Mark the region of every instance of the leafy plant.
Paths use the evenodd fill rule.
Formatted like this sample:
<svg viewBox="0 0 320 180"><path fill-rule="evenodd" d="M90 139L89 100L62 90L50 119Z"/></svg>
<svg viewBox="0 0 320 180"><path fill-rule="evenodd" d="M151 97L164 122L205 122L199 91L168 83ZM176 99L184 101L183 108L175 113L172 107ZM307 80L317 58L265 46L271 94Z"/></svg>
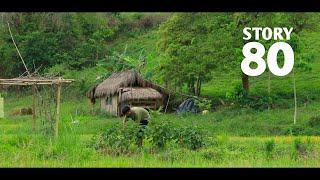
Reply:
<svg viewBox="0 0 320 180"><path fill-rule="evenodd" d="M272 154L274 150L276 144L274 140L275 139L272 139L265 142L265 147L266 155L268 159L272 157Z"/></svg>
<svg viewBox="0 0 320 180"><path fill-rule="evenodd" d="M172 126L170 126L169 122L165 121L151 121L151 122L146 129L146 135L150 140L153 146L154 146L161 149L165 147L166 143L170 140L174 138L174 130Z"/></svg>
<svg viewBox="0 0 320 180"><path fill-rule="evenodd" d="M117 123L108 128L105 132L98 136L94 137L95 142L94 147L99 150L103 152L119 155L120 154L127 154L132 152L135 148L137 141L139 129L139 127L137 124L128 122L127 126L125 128L121 123Z"/></svg>
<svg viewBox="0 0 320 180"><path fill-rule="evenodd" d="M319 127L320 125L320 116L313 116L315 117L311 117L308 122L308 125L312 127Z"/></svg>
<svg viewBox="0 0 320 180"><path fill-rule="evenodd" d="M311 151L312 153L313 147L313 146L309 138L307 141L308 142L303 142L300 138L296 138L293 143L294 147L294 150L293 155L292 153L294 159L301 158L306 158Z"/></svg>
<svg viewBox="0 0 320 180"><path fill-rule="evenodd" d="M162 106L160 107L156 110L150 110L150 115L154 118L159 117L157 116L164 114L162 113L163 107Z"/></svg>
<svg viewBox="0 0 320 180"><path fill-rule="evenodd" d="M192 150L196 150L204 146L205 144L205 135L198 127L190 126L185 126L183 127L178 129L177 133L178 143L183 147L185 147Z"/></svg>
<svg viewBox="0 0 320 180"><path fill-rule="evenodd" d="M212 104L211 100L207 99L200 99L202 100L198 99L195 99L195 103L197 107L198 107L200 111L209 110L211 109Z"/></svg>

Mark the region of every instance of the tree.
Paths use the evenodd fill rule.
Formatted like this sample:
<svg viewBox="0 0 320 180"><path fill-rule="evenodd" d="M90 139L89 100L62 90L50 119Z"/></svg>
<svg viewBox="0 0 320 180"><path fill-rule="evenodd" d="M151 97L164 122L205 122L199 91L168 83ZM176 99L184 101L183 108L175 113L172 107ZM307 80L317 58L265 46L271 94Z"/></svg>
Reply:
<svg viewBox="0 0 320 180"><path fill-rule="evenodd" d="M231 40L231 34L226 30L232 26L231 17L230 19L231 14L227 13L179 13L174 15L165 23L161 26L159 32L160 36L159 45L158 43L159 50L163 57L163 60L161 64L158 68L163 77L164 80L168 86L182 88L186 86L189 93L199 96L201 93L201 88L203 83L211 79L211 72L219 67L229 59L231 49L227 48Z"/></svg>
<svg viewBox="0 0 320 180"><path fill-rule="evenodd" d="M9 22L14 36L21 53L24 58L29 69L34 69L41 66L40 72L44 72L54 66L58 66L62 65L67 67L67 69L76 70L95 66L99 60L103 59L109 53L107 50L107 42L113 38L117 30L117 26L109 27L109 21L113 15L105 13L9 13L3 13L3 22L0 22L0 59L0 67L3 73L7 77L14 77L19 75L25 71L21 64L10 38L7 26L7 22Z"/></svg>
<svg viewBox="0 0 320 180"><path fill-rule="evenodd" d="M235 46L238 50L235 56L240 57L235 60L240 64L243 58L242 52L241 50L245 43L248 43L242 39L243 35L242 31L244 27L293 27L294 31L292 32L298 35L301 31L306 29L315 27L317 20L319 19L317 14L307 13L234 13L234 20L237 26L238 30L235 31L234 42ZM242 84L244 89L249 92L250 87L249 84L249 78L246 74L242 73L241 78L242 76ZM273 40L266 41L264 40L260 40L258 41L264 44L267 50L275 41Z"/></svg>

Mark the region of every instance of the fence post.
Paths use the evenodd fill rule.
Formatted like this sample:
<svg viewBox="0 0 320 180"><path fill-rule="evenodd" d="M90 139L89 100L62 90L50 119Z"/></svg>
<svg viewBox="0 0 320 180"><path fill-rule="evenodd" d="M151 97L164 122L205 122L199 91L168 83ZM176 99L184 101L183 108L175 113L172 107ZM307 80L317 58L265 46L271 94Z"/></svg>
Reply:
<svg viewBox="0 0 320 180"><path fill-rule="evenodd" d="M32 86L33 96L33 107L32 111L33 115L33 129L35 132L36 128L36 89L35 85Z"/></svg>
<svg viewBox="0 0 320 180"><path fill-rule="evenodd" d="M57 102L56 107L56 116L55 131L55 138L58 138L59 120L60 122L60 108L61 104L60 106L61 100L61 81L60 83L61 78L59 78L59 80L57 84L57 100L56 104Z"/></svg>

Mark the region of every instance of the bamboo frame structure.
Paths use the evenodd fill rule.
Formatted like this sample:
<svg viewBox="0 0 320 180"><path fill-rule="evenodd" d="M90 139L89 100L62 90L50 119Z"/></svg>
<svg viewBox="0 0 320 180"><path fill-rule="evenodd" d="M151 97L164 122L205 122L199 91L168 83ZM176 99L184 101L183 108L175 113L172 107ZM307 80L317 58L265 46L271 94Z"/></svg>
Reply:
<svg viewBox="0 0 320 180"><path fill-rule="evenodd" d="M61 116L60 118L61 96L61 89L62 85L67 83L71 83L75 80L71 79L64 79L60 77L53 79L38 78L34 78L30 77L32 78L22 78L4 79L0 79L0 85L13 86L32 86L33 92L33 128L35 131L36 117L35 113L36 111L35 105L36 97L36 86L39 85L57 85L58 89L57 90L56 119L55 126L55 138L59 137L58 136L59 123Z"/></svg>
<svg viewBox="0 0 320 180"><path fill-rule="evenodd" d="M57 84L55 85L66 83L70 83L74 81L73 79L64 79L60 78L56 79L41 79L29 78L15 78L11 79L0 79L0 85L23 85L27 86L34 85L52 85Z"/></svg>

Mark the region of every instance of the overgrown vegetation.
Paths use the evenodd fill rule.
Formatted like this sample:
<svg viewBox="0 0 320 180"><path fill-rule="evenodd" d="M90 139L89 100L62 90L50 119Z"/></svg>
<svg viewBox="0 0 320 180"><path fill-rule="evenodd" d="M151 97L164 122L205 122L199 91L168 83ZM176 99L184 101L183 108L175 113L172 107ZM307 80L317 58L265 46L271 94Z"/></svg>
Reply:
<svg viewBox="0 0 320 180"><path fill-rule="evenodd" d="M16 41L29 69L33 71L38 68L41 73L53 76L58 75L77 80L69 86L64 87L61 112L62 116L59 139L55 140L42 130L50 127L47 119L37 121L38 130L32 131L32 116L11 116L9 112L18 107L27 107L31 105L31 90L26 87L2 89L1 94L5 101L5 119L0 120L0 167L7 167L188 167L294 167L319 166L320 104L319 54L320 42L318 23L319 13L132 13L3 13L3 20L0 24L0 78L18 77L25 71L12 44L7 28L7 20L10 24ZM137 147L137 134L139 127L133 123L129 123L127 127L123 127L120 120L100 110L99 105L92 107L87 104L84 96L85 92L115 71L133 68L138 70L144 77L178 93L172 96L167 110L165 106L157 111L151 111L151 121L144 134L142 148ZM258 77L246 77L241 74L239 64L242 59L241 49L243 45L241 26L294 26L293 38L289 43L295 48L295 75L290 74L285 77L275 77L267 72ZM188 113L178 114L173 113L175 109L186 97L180 94L199 96L195 101L197 108L207 113L197 114ZM296 83L298 108L297 123L293 124L294 103L293 79ZM267 47L273 42L262 42ZM164 109L171 113L164 113Z"/></svg>
<svg viewBox="0 0 320 180"><path fill-rule="evenodd" d="M13 117L6 115L6 119L1 120L0 133L0 166L5 167L30 167L127 167L226 167L243 166L248 167L255 166L277 167L318 166L319 138L310 129L317 133L318 129L310 127L309 122L320 107L318 103L312 104L299 113L299 119L298 124L300 132L297 136L291 136L288 132L288 128L292 123L292 118L285 115L293 109L283 110L274 110L258 112L250 110L243 111L238 109L227 109L203 115L190 114L186 115L164 114L152 117L152 121L146 129L142 148L136 146L136 134L139 127L130 120L126 130L122 125L120 119L97 114L93 116L88 108L87 101L69 100L62 103L62 119L59 139L55 140L44 135L39 129L35 133L32 129L32 116ZM6 113L15 107L28 105L32 96L23 96L18 102L15 97L6 97ZM307 139L304 135L310 135ZM37 127L40 127L40 120ZM72 122L77 119L77 123Z"/></svg>

